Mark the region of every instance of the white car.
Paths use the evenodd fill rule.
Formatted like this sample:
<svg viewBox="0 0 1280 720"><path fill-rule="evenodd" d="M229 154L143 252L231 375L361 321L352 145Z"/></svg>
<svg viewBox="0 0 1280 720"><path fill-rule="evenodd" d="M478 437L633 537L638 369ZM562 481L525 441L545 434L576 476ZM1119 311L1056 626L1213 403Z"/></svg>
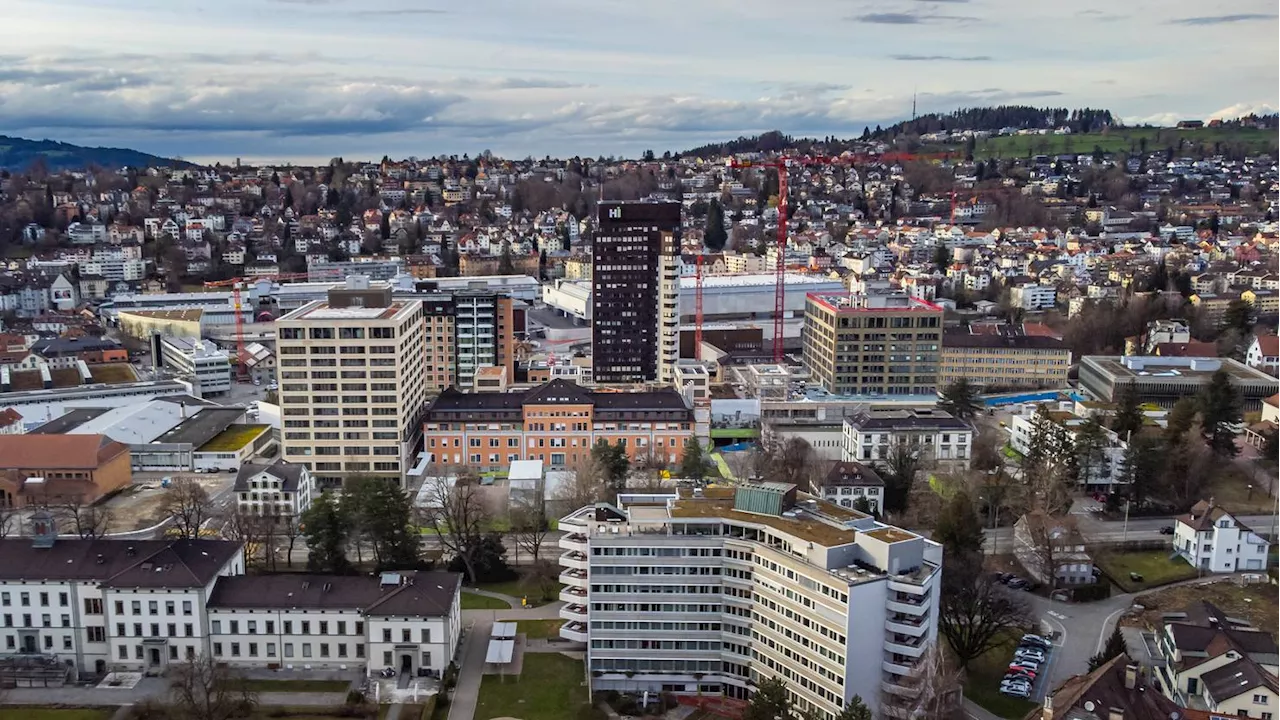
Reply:
<svg viewBox="0 0 1280 720"><path fill-rule="evenodd" d="M1014 655L1015 659L1022 661L1032 661L1038 663L1044 663L1046 659L1045 653L1034 650L1026 650L1020 649Z"/></svg>

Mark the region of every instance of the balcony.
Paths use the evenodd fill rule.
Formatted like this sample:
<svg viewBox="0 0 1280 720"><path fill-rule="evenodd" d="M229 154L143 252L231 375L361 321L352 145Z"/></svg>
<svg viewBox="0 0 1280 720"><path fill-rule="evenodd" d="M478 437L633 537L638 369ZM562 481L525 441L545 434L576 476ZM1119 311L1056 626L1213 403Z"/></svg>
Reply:
<svg viewBox="0 0 1280 720"><path fill-rule="evenodd" d="M892 577L891 577L888 583L888 591L909 594L915 596L924 596L927 592L927 588L920 584L916 584Z"/></svg>
<svg viewBox="0 0 1280 720"><path fill-rule="evenodd" d="M587 620L587 606L574 603L570 603L561 607L559 611L559 617L564 620L581 622Z"/></svg>
<svg viewBox="0 0 1280 720"><path fill-rule="evenodd" d="M562 589L559 595L559 599L563 602L573 604L577 604L586 602L588 595L587 590L583 588L573 587L567 587Z"/></svg>
<svg viewBox="0 0 1280 720"><path fill-rule="evenodd" d="M560 637L566 640L583 643L588 642L589 638L586 624L578 621L570 621L561 626L560 631Z"/></svg>
<svg viewBox="0 0 1280 720"><path fill-rule="evenodd" d="M913 619L903 618L892 618L885 623L885 629L892 633L914 637L922 637L928 629L928 625L917 618Z"/></svg>
<svg viewBox="0 0 1280 720"><path fill-rule="evenodd" d="M891 640L885 640L884 648L887 652L909 657L914 658L918 658L925 652L925 645L922 640L917 639L917 644L911 644L901 640L897 641Z"/></svg>
<svg viewBox="0 0 1280 720"><path fill-rule="evenodd" d="M898 664L896 661L884 660L882 663L882 668L884 671L893 675L902 676L909 676L913 669L908 665Z"/></svg>
<svg viewBox="0 0 1280 720"><path fill-rule="evenodd" d="M904 698L916 698L920 693L919 688L908 686L887 679L882 681L881 686L882 692L887 694Z"/></svg>
<svg viewBox="0 0 1280 720"><path fill-rule="evenodd" d="M913 603L891 600L885 605L889 611L916 617L923 617L928 611L928 606L922 603Z"/></svg>
<svg viewBox="0 0 1280 720"><path fill-rule="evenodd" d="M589 589L589 584L588 575L586 571L575 569L569 569L561 573L559 580L563 584L585 590Z"/></svg>
<svg viewBox="0 0 1280 720"><path fill-rule="evenodd" d="M559 558L559 564L562 568L566 568L580 570L584 572L588 570L589 561L588 557L585 553L571 550L562 554Z"/></svg>
<svg viewBox="0 0 1280 720"><path fill-rule="evenodd" d="M587 549L588 539L585 534L575 532L561 536L558 542L560 548L566 550L576 551L585 553Z"/></svg>

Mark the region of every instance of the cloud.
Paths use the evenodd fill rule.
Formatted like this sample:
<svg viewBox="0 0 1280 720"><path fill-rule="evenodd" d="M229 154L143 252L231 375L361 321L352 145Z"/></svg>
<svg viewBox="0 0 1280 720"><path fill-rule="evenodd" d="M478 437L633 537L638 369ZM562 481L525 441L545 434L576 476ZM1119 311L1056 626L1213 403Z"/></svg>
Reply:
<svg viewBox="0 0 1280 720"><path fill-rule="evenodd" d="M1240 14L1228 14L1212 16L1203 16L1182 18L1170 20L1169 24L1193 26L1202 26L1226 24L1245 22L1276 20L1277 14L1253 13L1242 13Z"/></svg>
<svg viewBox="0 0 1280 720"><path fill-rule="evenodd" d="M976 17L912 12L880 12L846 17L845 19L850 21L873 24L896 25L913 25L937 22L947 22L966 23L976 21Z"/></svg>
<svg viewBox="0 0 1280 720"><path fill-rule="evenodd" d="M365 10L352 11L351 15L382 16L406 16L429 15L440 15L447 14L448 11L436 9L424 8L405 8L401 9Z"/></svg>
<svg viewBox="0 0 1280 720"><path fill-rule="evenodd" d="M994 60L991 56L986 55L968 56L928 55L897 54L889 56L893 59L900 61L939 61L962 62L984 62Z"/></svg>
<svg viewBox="0 0 1280 720"><path fill-rule="evenodd" d="M1208 118L1216 118L1226 120L1234 119L1251 114L1258 115L1265 115L1277 113L1276 107L1266 103L1248 103L1240 102L1217 111L1208 115Z"/></svg>

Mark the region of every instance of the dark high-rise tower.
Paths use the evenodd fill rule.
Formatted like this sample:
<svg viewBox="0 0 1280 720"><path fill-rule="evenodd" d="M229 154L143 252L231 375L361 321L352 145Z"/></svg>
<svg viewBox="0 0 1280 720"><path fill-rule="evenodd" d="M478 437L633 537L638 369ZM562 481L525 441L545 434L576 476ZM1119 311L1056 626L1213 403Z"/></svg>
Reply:
<svg viewBox="0 0 1280 720"><path fill-rule="evenodd" d="M674 202L627 202L608 201L598 203L597 227L593 242L593 312L592 347L594 380L598 383L631 383L649 381L671 382L678 357L679 314L679 275L681 204Z"/></svg>

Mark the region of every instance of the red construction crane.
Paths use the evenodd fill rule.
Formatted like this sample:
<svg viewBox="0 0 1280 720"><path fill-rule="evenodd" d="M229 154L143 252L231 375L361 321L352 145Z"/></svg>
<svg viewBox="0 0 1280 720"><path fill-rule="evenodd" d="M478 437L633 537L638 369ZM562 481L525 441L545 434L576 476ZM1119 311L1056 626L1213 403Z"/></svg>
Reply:
<svg viewBox="0 0 1280 720"><path fill-rule="evenodd" d="M226 280L204 282L204 288L232 287L237 352L237 377L242 380L247 378L246 357L244 343L241 292L246 280L239 277ZM259 276L250 279L251 281L266 280L270 281L307 279L308 275L304 273L287 273Z"/></svg>

